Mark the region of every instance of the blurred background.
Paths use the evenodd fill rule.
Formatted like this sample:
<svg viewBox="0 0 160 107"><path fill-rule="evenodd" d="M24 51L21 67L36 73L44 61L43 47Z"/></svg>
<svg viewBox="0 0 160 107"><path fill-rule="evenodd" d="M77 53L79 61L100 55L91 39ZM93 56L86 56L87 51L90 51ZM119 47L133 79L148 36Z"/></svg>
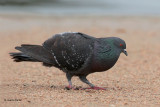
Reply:
<svg viewBox="0 0 160 107"><path fill-rule="evenodd" d="M139 107L140 105L143 107L160 107L160 63L160 0L0 0L0 106L3 107L31 106L56 107L123 107L128 106ZM13 62L8 53L18 51L13 48L22 44L36 44L40 45L47 39L56 33L67 32L67 31L82 32L95 37L105 37L114 36L122 38L126 42L127 46L128 56L122 54L114 67L106 72L90 74L87 78L93 83L106 88L106 91L80 90L75 91L73 90L64 90L64 87L68 84L64 73L54 67L50 68L43 67L41 63L24 62L18 63ZM78 80L77 77L73 78L74 85L84 87L89 87ZM12 101L17 98L23 101ZM4 101L4 99L11 100L11 101Z"/></svg>
<svg viewBox="0 0 160 107"><path fill-rule="evenodd" d="M160 15L160 1L158 0L129 0L131 1L127 0L0 0L0 15L3 14L32 14L49 16L62 15L142 15Z"/></svg>

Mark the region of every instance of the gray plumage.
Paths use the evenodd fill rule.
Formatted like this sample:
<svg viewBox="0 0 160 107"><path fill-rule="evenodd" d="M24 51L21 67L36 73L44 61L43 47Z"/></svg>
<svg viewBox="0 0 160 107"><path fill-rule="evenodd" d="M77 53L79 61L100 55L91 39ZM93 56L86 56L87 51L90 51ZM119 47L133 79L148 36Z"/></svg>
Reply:
<svg viewBox="0 0 160 107"><path fill-rule="evenodd" d="M31 45L25 44L14 48L22 52L14 53L10 53L10 54L14 60L14 61L19 62L23 61L42 62L44 66L48 66L49 67L53 66L58 68L65 72L69 83L69 88L72 88L71 78L74 76L79 76L80 80L88 84L91 88L98 89L102 89L98 87L96 87L87 80L86 77L89 74L95 72L101 72L109 69L114 66L114 65L117 61L119 57L121 52L125 53L127 56L127 52L124 50L126 47L125 41L121 39L116 37L100 38L91 37L91 36L82 33L76 32L75 33L71 32L66 32L68 33L57 34L45 41L42 46L38 45Z"/></svg>

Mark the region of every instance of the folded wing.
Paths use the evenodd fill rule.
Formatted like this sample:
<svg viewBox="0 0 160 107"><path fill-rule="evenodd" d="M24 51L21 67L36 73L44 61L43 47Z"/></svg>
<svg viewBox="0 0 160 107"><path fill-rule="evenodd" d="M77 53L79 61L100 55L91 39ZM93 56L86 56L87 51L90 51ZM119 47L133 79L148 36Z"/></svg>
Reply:
<svg viewBox="0 0 160 107"><path fill-rule="evenodd" d="M87 59L91 54L93 49L93 45L95 40L96 39L92 37L82 33L76 32L78 33L69 33L57 34L55 35L51 38L47 40L43 43L43 47L47 49L47 50L51 52L56 62L56 64L55 66L61 69L65 69L69 71L72 71L80 69L83 65Z"/></svg>

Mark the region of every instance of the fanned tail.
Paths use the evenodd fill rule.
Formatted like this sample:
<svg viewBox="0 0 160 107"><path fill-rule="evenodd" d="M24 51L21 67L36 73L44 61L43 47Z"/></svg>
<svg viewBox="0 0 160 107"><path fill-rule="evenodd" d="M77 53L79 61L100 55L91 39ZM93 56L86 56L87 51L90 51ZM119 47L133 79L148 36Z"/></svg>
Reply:
<svg viewBox="0 0 160 107"><path fill-rule="evenodd" d="M15 62L27 61L34 62L43 62L44 67L45 66L48 66L49 67L54 65L55 63L55 62L54 58L50 52L43 47L39 45L32 45L24 44L22 45L14 48L20 51L22 52L17 52L9 53L12 58L12 60L13 58Z"/></svg>
<svg viewBox="0 0 160 107"><path fill-rule="evenodd" d="M39 61L31 57L24 54L25 53L17 52L18 53L14 52L13 53L9 53L10 55L11 57L12 55L12 60L13 58L15 62L27 61L34 62L39 62Z"/></svg>

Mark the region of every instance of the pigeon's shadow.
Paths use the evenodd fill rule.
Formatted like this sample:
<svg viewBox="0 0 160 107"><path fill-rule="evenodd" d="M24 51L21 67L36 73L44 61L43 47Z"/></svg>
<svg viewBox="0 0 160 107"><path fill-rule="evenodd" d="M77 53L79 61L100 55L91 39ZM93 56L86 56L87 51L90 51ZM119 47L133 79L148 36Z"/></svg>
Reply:
<svg viewBox="0 0 160 107"><path fill-rule="evenodd" d="M21 94L28 93L32 93L43 90L43 91L47 91L62 90L75 90L79 91L77 90L81 90L88 91L86 92L93 90L91 89L86 89L90 87L73 86L76 88L74 89L67 89L66 86L62 85L57 86L55 85L38 84L26 84L28 83L22 84L18 84L14 83L16 84L6 84L0 85L1 89L5 91L1 92L4 94L9 92L10 94L15 93L13 94L19 93L23 93ZM106 87L102 87L106 89L107 92L108 88Z"/></svg>
<svg viewBox="0 0 160 107"><path fill-rule="evenodd" d="M45 91L50 90L66 89L65 88L65 86L57 86L53 85L39 84L31 84L23 83L25 84L20 84L14 83L16 84L4 84L0 85L0 89L5 91L1 92L3 93L7 93L9 91L11 93L20 93L24 91L27 91L25 92L30 91L45 90Z"/></svg>

